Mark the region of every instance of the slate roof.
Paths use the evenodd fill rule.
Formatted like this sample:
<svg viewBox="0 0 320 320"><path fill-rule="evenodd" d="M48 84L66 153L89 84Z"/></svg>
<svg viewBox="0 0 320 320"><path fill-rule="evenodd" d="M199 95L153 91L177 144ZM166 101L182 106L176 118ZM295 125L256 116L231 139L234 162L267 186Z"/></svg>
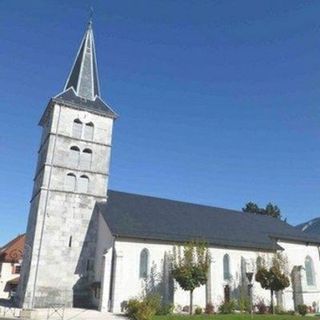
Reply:
<svg viewBox="0 0 320 320"><path fill-rule="evenodd" d="M109 190L107 202L98 202L97 205L113 236L120 237L177 242L184 242L189 240L200 239L207 241L210 245L231 247L250 248L258 250L270 250L281 249L274 239L280 239L297 242L307 242L320 244L320 237L306 234L286 223L274 218L246 213L220 208L158 198Z"/></svg>
<svg viewBox="0 0 320 320"><path fill-rule="evenodd" d="M51 99L51 101L57 102L74 108L93 112L114 118L117 117L116 113L101 99L97 64L94 39L92 24L90 21L83 37L82 41L72 68L65 85L63 92Z"/></svg>
<svg viewBox="0 0 320 320"><path fill-rule="evenodd" d="M94 100L95 97L100 95L99 81L97 65L95 49L94 37L92 27L92 22L90 21L86 30L79 49L75 60L72 68L65 85L64 90L72 87L75 91L78 96L91 100Z"/></svg>
<svg viewBox="0 0 320 320"><path fill-rule="evenodd" d="M316 218L307 222L297 225L296 228L306 233L311 234L315 234L319 236L320 236L320 218Z"/></svg>
<svg viewBox="0 0 320 320"><path fill-rule="evenodd" d="M69 89L56 96L52 99L55 102L60 103L79 109L92 111L101 114L114 118L116 118L117 114L99 97L98 96L93 100L85 99L80 97L76 95L73 89L74 88L69 88Z"/></svg>

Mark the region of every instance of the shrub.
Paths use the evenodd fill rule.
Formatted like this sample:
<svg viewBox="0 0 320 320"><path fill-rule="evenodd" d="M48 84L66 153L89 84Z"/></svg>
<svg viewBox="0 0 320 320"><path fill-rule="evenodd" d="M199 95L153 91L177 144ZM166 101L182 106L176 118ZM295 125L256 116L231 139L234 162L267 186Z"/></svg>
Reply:
<svg viewBox="0 0 320 320"><path fill-rule="evenodd" d="M137 312L140 306L141 302L136 299L130 299L125 307L125 311L127 316L130 318L134 319Z"/></svg>
<svg viewBox="0 0 320 320"><path fill-rule="evenodd" d="M161 305L160 306L161 298L155 295L151 295L146 297L141 301L140 301L136 299L130 299L126 307L126 313L129 318L135 320L151 320L151 318L155 315L157 310L159 310Z"/></svg>
<svg viewBox="0 0 320 320"><path fill-rule="evenodd" d="M303 304L301 304L297 306L298 311L300 315L305 316L307 312L307 305Z"/></svg>
<svg viewBox="0 0 320 320"><path fill-rule="evenodd" d="M258 301L255 306L258 310L258 312L259 314L263 314L267 313L268 308L265 303L263 299L262 299Z"/></svg>
<svg viewBox="0 0 320 320"><path fill-rule="evenodd" d="M238 308L241 313L245 312L249 312L248 313L252 310L250 310L251 306L250 299L245 297L240 297L237 302L238 302L237 305Z"/></svg>
<svg viewBox="0 0 320 320"><path fill-rule="evenodd" d="M200 307L196 307L195 312L196 315L198 315L202 314L202 308Z"/></svg>
<svg viewBox="0 0 320 320"><path fill-rule="evenodd" d="M144 301L142 301L139 306L136 314L135 315L135 320L151 320L154 315L155 315L156 311L152 306L148 304Z"/></svg>
<svg viewBox="0 0 320 320"><path fill-rule="evenodd" d="M156 313L161 309L161 296L158 294L148 294L143 300L147 305L154 309Z"/></svg>
<svg viewBox="0 0 320 320"><path fill-rule="evenodd" d="M209 302L209 303L206 304L205 313L208 314L213 314L214 312L214 308L213 304Z"/></svg>
<svg viewBox="0 0 320 320"><path fill-rule="evenodd" d="M174 305L172 304L161 304L159 308L156 311L156 315L168 315L172 314L174 309Z"/></svg>
<svg viewBox="0 0 320 320"><path fill-rule="evenodd" d="M225 314L227 314L234 313L235 309L236 306L235 301L231 300L230 302L226 302L222 303L219 307L219 312Z"/></svg>
<svg viewBox="0 0 320 320"><path fill-rule="evenodd" d="M282 306L278 305L276 306L275 307L275 313L281 315L286 314L286 313Z"/></svg>
<svg viewBox="0 0 320 320"><path fill-rule="evenodd" d="M189 306L185 305L184 307L183 305L182 311L185 312L189 312L190 308Z"/></svg>
<svg viewBox="0 0 320 320"><path fill-rule="evenodd" d="M286 312L289 316L290 315L294 316L296 314L294 310L289 310Z"/></svg>

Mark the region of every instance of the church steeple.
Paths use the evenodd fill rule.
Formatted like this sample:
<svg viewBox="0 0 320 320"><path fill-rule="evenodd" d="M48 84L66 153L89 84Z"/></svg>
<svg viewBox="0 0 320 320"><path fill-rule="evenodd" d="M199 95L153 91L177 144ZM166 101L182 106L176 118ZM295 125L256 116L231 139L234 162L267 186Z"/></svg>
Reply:
<svg viewBox="0 0 320 320"><path fill-rule="evenodd" d="M93 101L97 96L100 97L99 79L98 74L94 39L92 27L92 21L90 20L87 27L71 71L64 87L64 91L66 91L70 88L73 88L77 96L83 98Z"/></svg>
<svg viewBox="0 0 320 320"><path fill-rule="evenodd" d="M56 102L74 108L105 115L113 118L117 118L117 114L112 110L110 106L103 101L101 97L100 90L96 56L94 38L91 18L90 20L82 40L74 62L72 68L62 92L52 98L52 102ZM39 122L42 123L42 118Z"/></svg>

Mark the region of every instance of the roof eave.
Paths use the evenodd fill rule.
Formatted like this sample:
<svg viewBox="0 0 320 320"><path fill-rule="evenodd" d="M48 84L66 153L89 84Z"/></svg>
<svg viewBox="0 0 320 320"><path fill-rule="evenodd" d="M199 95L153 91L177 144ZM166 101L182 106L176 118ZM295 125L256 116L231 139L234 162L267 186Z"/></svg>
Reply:
<svg viewBox="0 0 320 320"><path fill-rule="evenodd" d="M187 240L176 240L164 239L160 237L155 237L153 236L149 237L145 235L143 236L123 234L118 232L113 231L108 224L108 226L110 231L113 237L117 239L147 241L151 241L159 243L169 243L173 245L176 244L185 244ZM209 247L214 248L226 248L247 250L258 251L271 252L275 252L279 250L283 251L285 249L276 243L274 245L266 246L260 245L254 246L236 245L228 244L222 245L224 244L219 244L213 241L208 241ZM103 214L101 215L106 223L107 222Z"/></svg>
<svg viewBox="0 0 320 320"><path fill-rule="evenodd" d="M110 110L112 111L108 112L108 111L105 112L84 107L85 106L80 106L76 104L69 101L64 100L59 98L52 98L51 100L56 103L61 104L65 106L70 107L74 109L87 111L95 114L100 115L114 119L118 119L118 115L111 110L111 107Z"/></svg>

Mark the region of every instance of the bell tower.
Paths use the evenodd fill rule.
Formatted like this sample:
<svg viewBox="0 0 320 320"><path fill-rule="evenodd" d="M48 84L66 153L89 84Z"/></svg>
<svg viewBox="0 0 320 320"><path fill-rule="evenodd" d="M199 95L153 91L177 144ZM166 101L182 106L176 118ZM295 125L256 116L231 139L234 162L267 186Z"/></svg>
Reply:
<svg viewBox="0 0 320 320"><path fill-rule="evenodd" d="M31 199L21 277L18 291L20 303L25 308L45 307L58 303L70 307L88 300L90 273L93 263L95 244L95 234L90 234L89 225L93 223L92 217L96 201L106 200L109 172L112 132L113 125L116 115L112 110L101 98L92 23L89 22L63 92L52 98L42 116L39 124L42 128L42 136L38 154L38 162L35 174L33 193Z"/></svg>

